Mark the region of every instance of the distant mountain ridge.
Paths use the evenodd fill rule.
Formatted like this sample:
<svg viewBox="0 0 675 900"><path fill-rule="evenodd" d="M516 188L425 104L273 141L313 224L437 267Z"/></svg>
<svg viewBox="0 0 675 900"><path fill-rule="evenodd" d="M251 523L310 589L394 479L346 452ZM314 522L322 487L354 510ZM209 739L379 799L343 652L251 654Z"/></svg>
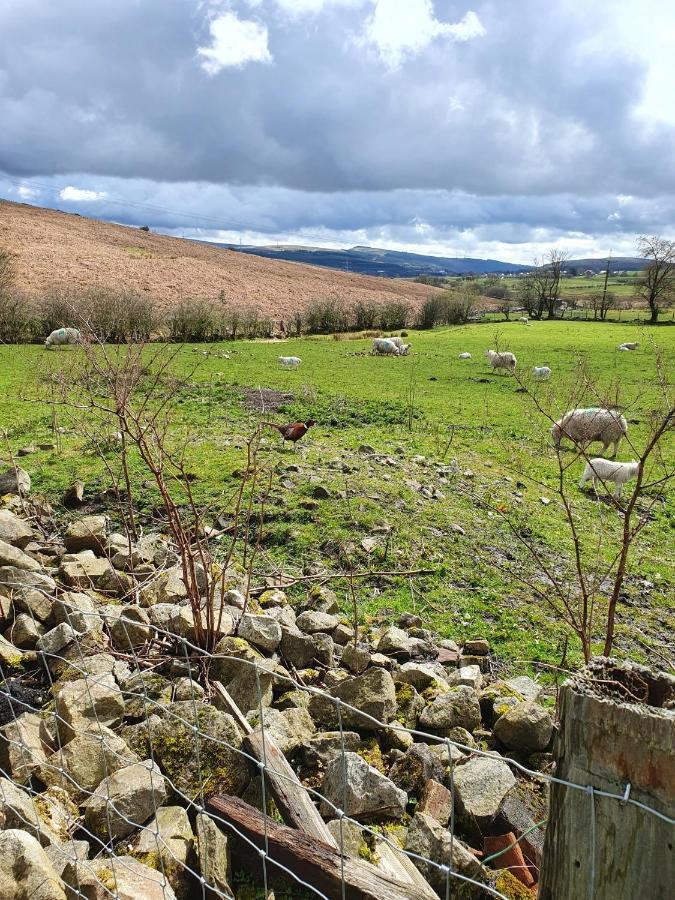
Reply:
<svg viewBox="0 0 675 900"><path fill-rule="evenodd" d="M403 278L414 278L422 275L441 276L505 274L518 274L528 272L534 267L530 265L510 263L497 260L465 257L446 257L362 246L340 250L310 246L292 245L251 245L217 244L232 250L273 259L279 259L363 274ZM591 270L596 273L606 270L607 257L595 258L571 259L566 264L566 269L575 268L582 271ZM611 260L611 270L636 270L644 267L644 259L630 257L616 257Z"/></svg>

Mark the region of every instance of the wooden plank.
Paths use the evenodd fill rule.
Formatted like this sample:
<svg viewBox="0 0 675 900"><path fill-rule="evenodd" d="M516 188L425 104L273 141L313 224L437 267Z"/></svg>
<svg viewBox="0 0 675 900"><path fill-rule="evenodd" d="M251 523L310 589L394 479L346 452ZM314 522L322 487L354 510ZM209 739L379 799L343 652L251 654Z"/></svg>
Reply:
<svg viewBox="0 0 675 900"><path fill-rule="evenodd" d="M269 858L282 864L304 881L330 897L340 898L343 874L345 885L345 898L351 900L420 900L420 888L412 883L401 883L382 873L372 865L342 856L337 849L309 835L279 824L238 798L225 795L214 795L207 803L207 811L215 814L233 825L259 848L263 849L267 840Z"/></svg>
<svg viewBox="0 0 675 900"><path fill-rule="evenodd" d="M264 751L262 731L255 731L244 738L243 744L244 750L266 765L265 771L266 781L273 796L276 804L286 824L337 849L338 845L323 820L306 789L300 782L292 768L269 734L265 734Z"/></svg>
<svg viewBox="0 0 675 900"><path fill-rule="evenodd" d="M247 719L224 686L220 681L214 681L212 682L215 693L214 705L219 709L232 715L243 734L248 735L252 733L253 729Z"/></svg>

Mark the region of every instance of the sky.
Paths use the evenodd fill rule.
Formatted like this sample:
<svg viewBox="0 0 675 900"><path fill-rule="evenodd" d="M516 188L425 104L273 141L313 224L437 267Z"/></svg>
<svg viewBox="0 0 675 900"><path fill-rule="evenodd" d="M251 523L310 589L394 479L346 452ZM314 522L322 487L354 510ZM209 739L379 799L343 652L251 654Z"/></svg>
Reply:
<svg viewBox="0 0 675 900"><path fill-rule="evenodd" d="M634 255L636 234L675 236L675 4L670 0L327 0L33 0L0 0L0 197L205 240L346 247L359 244L451 256L488 257L527 264L553 247L576 256Z"/></svg>

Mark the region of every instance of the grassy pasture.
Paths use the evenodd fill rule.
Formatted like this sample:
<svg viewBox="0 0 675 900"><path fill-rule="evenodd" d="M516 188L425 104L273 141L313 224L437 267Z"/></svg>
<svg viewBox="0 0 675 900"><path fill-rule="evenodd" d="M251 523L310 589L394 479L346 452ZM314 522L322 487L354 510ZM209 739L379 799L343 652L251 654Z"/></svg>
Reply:
<svg viewBox="0 0 675 900"><path fill-rule="evenodd" d="M312 416L319 422L294 454L271 429L261 448L260 465L274 470L272 491L267 505L259 571L281 567L295 571L318 562L335 571L349 561L359 570L434 568L434 575L417 578L376 578L355 582L361 621L378 614L395 620L400 611L413 609L448 638L487 636L503 659L559 662L565 629L521 579L532 575L519 537L528 536L560 575L567 571L572 550L558 504L551 500L558 470L547 443L549 425L511 377L490 373L483 355L487 347L513 350L524 373L536 364L553 368L552 381L532 387L543 406L557 417L569 407L577 387L580 358L592 369L597 393L574 398L579 406L618 402L631 420L630 437L639 448L647 435L645 416L657 400L652 342L660 348L672 373L675 362L675 329L639 330L636 326L558 321L525 327L518 323L487 324L409 333L413 352L408 358L371 358L369 341L308 338L279 343L249 342L178 348L171 370L182 382L175 388L173 430L177 443L189 436L189 460L198 499L226 510L237 483L232 473L243 465L245 439L260 419L281 421ZM36 392L36 377L77 364L78 351L45 352L42 348L2 346L0 352L1 417L12 450L51 439L52 414L66 430L60 451L38 451L21 461L33 477L34 489L56 499L75 476L86 480L88 496L108 486L110 478L82 428L63 410L21 399ZM671 495L655 507L655 516L631 556L630 575L620 612L617 651L641 657L647 643L665 649L671 629L675 575L675 521ZM608 506L572 488L577 516L592 553L599 533L605 534L600 555L609 560L620 521ZM278 412L251 410L244 400L260 388L286 392L294 397ZM303 361L298 371L281 370L278 355L299 355ZM138 502L150 508L156 499L138 476ZM641 340L637 353L619 353L615 347L624 340ZM671 435L664 447L665 464L675 465L675 442ZM566 475L573 486L584 465L577 459ZM350 603L345 582L334 582L348 612ZM318 483L330 490L330 499L313 499ZM618 458L631 459L631 448L624 443ZM568 663L578 658L576 643L571 641ZM454 459L459 474L440 471ZM467 362L456 358L464 350L474 354Z"/></svg>

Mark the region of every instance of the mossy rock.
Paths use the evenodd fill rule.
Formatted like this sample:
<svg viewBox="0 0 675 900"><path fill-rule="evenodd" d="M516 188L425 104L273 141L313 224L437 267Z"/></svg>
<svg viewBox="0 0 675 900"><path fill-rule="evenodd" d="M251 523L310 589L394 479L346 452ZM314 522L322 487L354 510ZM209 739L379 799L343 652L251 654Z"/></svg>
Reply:
<svg viewBox="0 0 675 900"><path fill-rule="evenodd" d="M408 728L415 729L417 725L418 718L424 706L424 701L413 686L407 683L401 682L395 682L397 710L395 721Z"/></svg>
<svg viewBox="0 0 675 900"><path fill-rule="evenodd" d="M172 683L166 678L156 673L144 673L138 672L124 682L122 686L123 695L125 700L125 719L132 721L144 720L153 713L163 714L161 708L171 701L172 693Z"/></svg>
<svg viewBox="0 0 675 900"><path fill-rule="evenodd" d="M362 747L356 751L368 764L376 769L383 774L386 774L386 768L380 746L376 738L372 737L363 741Z"/></svg>
<svg viewBox="0 0 675 900"><path fill-rule="evenodd" d="M241 746L241 736L233 718L209 705L187 701L181 701L167 706L164 717L158 725L152 728L152 744L155 757L162 770L180 794L191 799L199 798L202 792L207 797L215 793L221 793L239 796L250 779L248 760L239 750Z"/></svg>
<svg viewBox="0 0 675 900"><path fill-rule="evenodd" d="M495 883L495 889L511 900L532 900L533 895L531 891L522 884L512 873L507 870L501 870L498 874Z"/></svg>

